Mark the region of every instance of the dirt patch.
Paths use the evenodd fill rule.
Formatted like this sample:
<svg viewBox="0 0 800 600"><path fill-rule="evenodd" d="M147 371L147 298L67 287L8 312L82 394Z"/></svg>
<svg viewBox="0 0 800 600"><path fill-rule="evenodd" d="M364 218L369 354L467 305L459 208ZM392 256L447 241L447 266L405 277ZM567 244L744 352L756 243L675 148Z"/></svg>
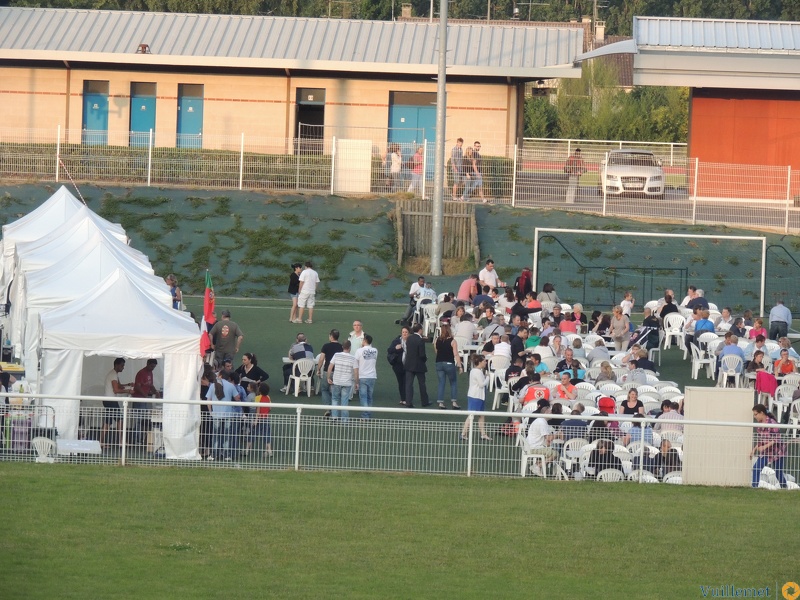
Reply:
<svg viewBox="0 0 800 600"><path fill-rule="evenodd" d="M464 273L474 269L474 266L469 259L442 259L442 276L452 276ZM408 257L404 259L403 268L408 273L412 273L426 274L430 272L430 257Z"/></svg>

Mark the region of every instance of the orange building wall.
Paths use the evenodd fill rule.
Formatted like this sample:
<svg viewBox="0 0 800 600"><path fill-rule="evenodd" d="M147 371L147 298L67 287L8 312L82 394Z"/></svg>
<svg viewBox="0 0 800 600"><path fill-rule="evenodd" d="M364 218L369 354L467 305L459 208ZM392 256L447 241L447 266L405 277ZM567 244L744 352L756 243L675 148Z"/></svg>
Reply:
<svg viewBox="0 0 800 600"><path fill-rule="evenodd" d="M689 133L689 156L705 162L782 166L791 166L795 169L800 169L800 92L693 89L691 99Z"/></svg>

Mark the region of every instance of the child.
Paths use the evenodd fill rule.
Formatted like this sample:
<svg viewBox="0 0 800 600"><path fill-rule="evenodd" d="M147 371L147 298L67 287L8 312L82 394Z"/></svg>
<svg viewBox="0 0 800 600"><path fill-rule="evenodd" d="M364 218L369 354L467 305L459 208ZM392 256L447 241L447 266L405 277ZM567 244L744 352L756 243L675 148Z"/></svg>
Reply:
<svg viewBox="0 0 800 600"><path fill-rule="evenodd" d="M485 411L485 392L490 380L485 374L487 363L486 357L482 354L473 354L472 359L473 368L470 370L469 383L469 387L467 395L468 405L468 410L473 411ZM485 425L485 418L482 414L478 420L479 429L482 441L491 441L491 438L486 434ZM465 441L468 439L467 435L469 428L469 417L465 422L464 426L462 430L461 439Z"/></svg>
<svg viewBox="0 0 800 600"><path fill-rule="evenodd" d="M258 394L253 401L261 405L256 409L254 432L253 437L258 438L263 437L265 441L265 453L267 457L272 457L271 433L269 419L270 407L269 405L271 401L269 395L270 389L267 383L263 382L258 385Z"/></svg>

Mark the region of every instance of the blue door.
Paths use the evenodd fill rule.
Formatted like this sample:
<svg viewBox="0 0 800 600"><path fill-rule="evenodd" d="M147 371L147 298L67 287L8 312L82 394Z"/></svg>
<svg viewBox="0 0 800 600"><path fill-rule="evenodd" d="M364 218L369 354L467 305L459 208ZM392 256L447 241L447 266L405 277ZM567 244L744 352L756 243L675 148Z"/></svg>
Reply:
<svg viewBox="0 0 800 600"><path fill-rule="evenodd" d="M149 146L150 130L155 131L156 101L155 84L145 83L131 83L130 112L130 146Z"/></svg>
<svg viewBox="0 0 800 600"><path fill-rule="evenodd" d="M178 148L202 148L203 111L203 85L179 84L178 103L177 134L176 144Z"/></svg>
<svg viewBox="0 0 800 600"><path fill-rule="evenodd" d="M82 143L89 145L107 145L108 139L108 81L85 81L83 94Z"/></svg>
<svg viewBox="0 0 800 600"><path fill-rule="evenodd" d="M421 92L390 92L389 119L389 132L388 139L389 143L399 143L404 151L404 156L414 152L414 146L421 145L424 140L428 140L426 172L426 179L432 179L435 163L432 151L435 147L436 131L436 94Z"/></svg>

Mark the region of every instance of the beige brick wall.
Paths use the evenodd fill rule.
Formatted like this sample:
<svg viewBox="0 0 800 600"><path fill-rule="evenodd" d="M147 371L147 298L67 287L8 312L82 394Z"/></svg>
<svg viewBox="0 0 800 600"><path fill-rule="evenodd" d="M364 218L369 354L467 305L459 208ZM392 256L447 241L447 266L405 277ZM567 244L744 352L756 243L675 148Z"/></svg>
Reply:
<svg viewBox="0 0 800 600"><path fill-rule="evenodd" d="M82 93L84 80L109 81L109 143L127 144L130 116L130 82L155 82L157 86L156 122L156 145L175 146L178 84L202 84L204 88L204 147L238 148L241 132L251 142L258 138L266 145L273 146L267 138L281 140L295 135L296 88L324 88L326 92L325 124L336 126L339 132L352 128L347 134L368 136L380 145L385 144L389 115L389 91L436 92L436 82L418 82L274 76L124 72L105 70L5 68L0 70L0 127L56 128L59 124L72 130L71 142L79 142L82 123ZM516 121L516 96L512 87L502 84L449 83L448 89L447 127L446 144L452 145L457 137L464 137L468 144L480 138L487 154L502 153L506 145L513 144Z"/></svg>

